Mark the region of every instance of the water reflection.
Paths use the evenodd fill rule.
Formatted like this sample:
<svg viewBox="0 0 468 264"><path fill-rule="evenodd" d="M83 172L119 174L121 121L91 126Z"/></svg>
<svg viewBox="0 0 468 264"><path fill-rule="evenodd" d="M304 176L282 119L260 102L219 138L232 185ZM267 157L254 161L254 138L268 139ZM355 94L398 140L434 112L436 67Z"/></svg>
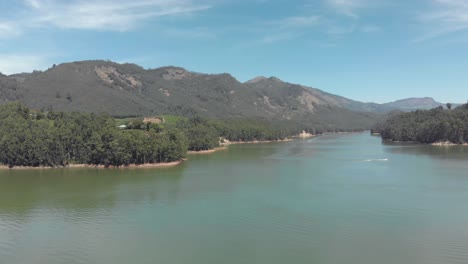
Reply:
<svg viewBox="0 0 468 264"><path fill-rule="evenodd" d="M381 142L386 147L385 150L391 153L399 154L412 155L423 155L438 159L453 159L466 160L468 156L468 146L457 145L449 146L436 146L420 144L412 144Z"/></svg>
<svg viewBox="0 0 468 264"><path fill-rule="evenodd" d="M104 208L112 208L125 202L138 203L144 201L155 202L159 199L170 201L176 200L179 192L179 184L182 179L185 166L175 168L165 169L66 169L40 170L16 170L0 171L0 215L7 214L25 217L33 210L39 208L53 208L57 210L63 209L77 211L98 211Z"/></svg>

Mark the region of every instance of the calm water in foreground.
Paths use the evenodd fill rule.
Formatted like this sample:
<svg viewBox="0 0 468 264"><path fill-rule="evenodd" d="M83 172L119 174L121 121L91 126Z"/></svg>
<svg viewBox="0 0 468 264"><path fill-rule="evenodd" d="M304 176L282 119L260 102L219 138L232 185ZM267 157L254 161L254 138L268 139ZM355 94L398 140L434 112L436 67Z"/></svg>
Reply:
<svg viewBox="0 0 468 264"><path fill-rule="evenodd" d="M379 138L363 134L325 136L309 140L270 144L238 145L211 155L191 156L189 161L179 167L167 169L114 170L68 169L25 171L0 171L0 263L40 264L75 263L119 264L138 263L186 264L233 263L319 263L394 264L419 263L423 264L468 263L468 147L394 146L382 145Z"/></svg>

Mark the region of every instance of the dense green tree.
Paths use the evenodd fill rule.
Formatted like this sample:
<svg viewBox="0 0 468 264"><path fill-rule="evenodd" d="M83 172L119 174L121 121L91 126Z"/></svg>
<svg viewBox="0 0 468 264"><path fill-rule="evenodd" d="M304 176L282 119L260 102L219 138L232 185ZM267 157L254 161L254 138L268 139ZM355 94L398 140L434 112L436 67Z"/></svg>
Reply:
<svg viewBox="0 0 468 264"><path fill-rule="evenodd" d="M209 120L198 117L195 117L188 120L182 120L177 124L177 128L184 132L185 135L188 140L188 149L192 151L196 151L207 150L215 148L219 146L219 133L214 124L209 121Z"/></svg>
<svg viewBox="0 0 468 264"><path fill-rule="evenodd" d="M458 107L453 110L444 110L440 107L429 110L418 110L414 112L406 113L401 113L390 118L384 123L373 129L373 132L379 132L383 139L394 141L409 141L423 143L431 143L448 141L460 144L468 142L468 104Z"/></svg>
<svg viewBox="0 0 468 264"><path fill-rule="evenodd" d="M31 111L19 104L0 105L0 163L11 167L16 166L64 166L70 163L80 163L111 166L119 166L133 164L168 162L179 160L185 156L188 147L185 135L181 132L173 129L125 130L119 130L114 119L107 115L100 115L80 113L65 113L51 111L47 113Z"/></svg>

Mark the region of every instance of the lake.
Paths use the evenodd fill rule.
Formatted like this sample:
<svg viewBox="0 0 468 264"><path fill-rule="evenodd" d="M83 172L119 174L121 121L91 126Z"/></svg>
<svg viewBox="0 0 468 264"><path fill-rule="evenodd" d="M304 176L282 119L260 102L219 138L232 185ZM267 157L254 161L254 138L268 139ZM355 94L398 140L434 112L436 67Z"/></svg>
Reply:
<svg viewBox="0 0 468 264"><path fill-rule="evenodd" d="M236 145L210 155L193 155L181 166L163 169L69 169L0 171L0 263L30 264L85 263L107 264L150 263L175 264L243 263L385 264L410 263L415 264L468 263L468 147L439 147L418 145L384 145L378 137L363 133L321 136L313 139L280 143Z"/></svg>

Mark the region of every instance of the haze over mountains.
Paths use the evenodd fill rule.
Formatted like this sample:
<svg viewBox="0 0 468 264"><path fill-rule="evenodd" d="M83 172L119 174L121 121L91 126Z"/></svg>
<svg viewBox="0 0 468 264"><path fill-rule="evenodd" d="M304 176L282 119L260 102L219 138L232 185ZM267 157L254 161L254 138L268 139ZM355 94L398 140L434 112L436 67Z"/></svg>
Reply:
<svg viewBox="0 0 468 264"><path fill-rule="evenodd" d="M242 84L229 74L204 74L191 72L179 67L165 67L146 70L136 64L120 64L108 61L95 60L60 64L42 72L14 74L9 76L0 75L0 103L18 101L32 108L68 111L103 112L118 116L163 114L198 115L214 118L254 117L267 119L312 121L327 124L339 124L345 126L366 126L375 120L376 113L383 113L398 109L407 110L432 108L442 105L430 98L410 99L385 104L367 103L360 102L305 86L284 82L277 78L258 77Z"/></svg>

